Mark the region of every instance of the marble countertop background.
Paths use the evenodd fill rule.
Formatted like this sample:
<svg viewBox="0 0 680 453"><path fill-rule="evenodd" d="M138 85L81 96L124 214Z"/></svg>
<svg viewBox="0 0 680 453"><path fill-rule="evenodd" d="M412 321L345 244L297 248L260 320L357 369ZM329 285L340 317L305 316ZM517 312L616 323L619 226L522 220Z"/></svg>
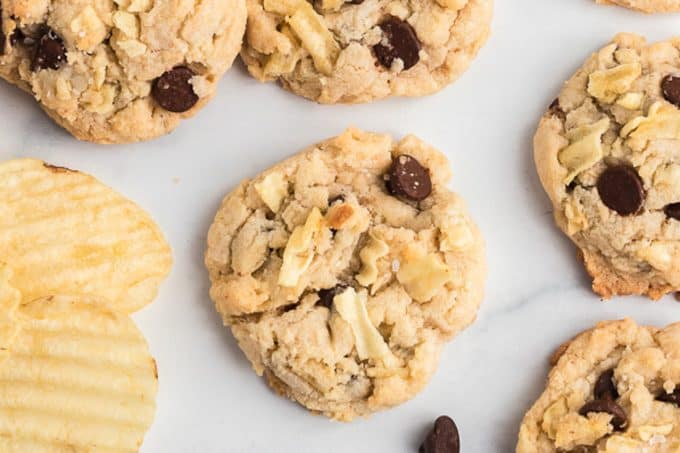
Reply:
<svg viewBox="0 0 680 453"><path fill-rule="evenodd" d="M361 106L320 106L291 95L274 85L255 82L238 63L223 81L218 97L194 119L185 123L174 133L156 141L131 146L105 147L78 142L54 125L28 97L5 84L0 84L0 158L31 156L91 173L148 209L163 228L174 249L175 265L156 302L135 316L159 364L160 382L156 419L141 452L413 452L436 415L447 413L455 419L461 432L463 452L512 452L522 416L542 390L549 356L562 341L602 320L631 316L639 322L661 326L680 319L680 305L669 296L656 304L634 296L603 303L589 290L589 281L575 259L575 250L553 225L550 209L533 167L531 140L538 120L561 86L592 52L603 46L618 31L635 31L653 40L665 39L680 29L680 15L646 16L617 8L598 6L591 0L497 0L493 35L469 71L456 83L435 96L419 99L390 100ZM227 329L223 328L208 297L208 280L202 264L205 234L221 198L243 178L249 177L310 144L342 131L348 124L399 136L412 132L446 152L454 170L453 188L464 196L487 241L489 269L487 294L477 322L446 347L439 370L426 390L409 403L365 420L346 425L310 415L298 406L274 395L254 374Z"/></svg>

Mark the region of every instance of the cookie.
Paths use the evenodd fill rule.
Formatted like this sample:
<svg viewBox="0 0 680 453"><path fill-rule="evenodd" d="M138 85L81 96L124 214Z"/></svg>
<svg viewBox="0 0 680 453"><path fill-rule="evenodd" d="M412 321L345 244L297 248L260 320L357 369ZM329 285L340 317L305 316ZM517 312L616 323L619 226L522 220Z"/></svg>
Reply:
<svg viewBox="0 0 680 453"><path fill-rule="evenodd" d="M676 12L680 11L680 0L597 0L597 3L609 5L617 5L644 12L649 13L672 12Z"/></svg>
<svg viewBox="0 0 680 453"><path fill-rule="evenodd" d="M339 136L316 144L251 180L243 182L225 198L208 233L205 261L212 284L210 296L258 375L263 375L274 389L317 413L345 421L405 402L424 387L435 370L443 343L474 321L482 296L486 269L481 235L468 215L462 200L445 187L451 176L445 156L411 135L395 144L389 136L349 129Z"/></svg>
<svg viewBox="0 0 680 453"><path fill-rule="evenodd" d="M245 43L241 54L251 74L260 81L278 80L287 90L321 103L359 103L392 96L421 96L436 92L457 78L468 66L488 37L493 7L493 0L312 0L247 0L249 17Z"/></svg>
<svg viewBox="0 0 680 453"><path fill-rule="evenodd" d="M641 36L622 34L615 37L613 42L589 58L585 64L566 84L541 121L534 139L535 161L541 181L553 204L556 222L577 247L587 270L592 277L594 291L606 299L614 295L638 294L657 299L669 292L680 289L680 100L680 39L648 44Z"/></svg>
<svg viewBox="0 0 680 453"><path fill-rule="evenodd" d="M192 116L213 97L220 79L231 64L240 48L247 15L244 0L219 0L174 2L167 0L122 0L113 2L93 0L42 0L38 1L6 0L1 4L0 25L0 77L32 94L49 116L79 139L100 143L125 143L151 139L167 133L177 127L182 119Z"/></svg>
<svg viewBox="0 0 680 453"><path fill-rule="evenodd" d="M516 453L581 452L585 453L606 452L671 452L680 449L680 342L680 322L662 329L639 326L630 319L600 323L593 329L580 334L566 345L549 375L546 389L526 415L521 425Z"/></svg>

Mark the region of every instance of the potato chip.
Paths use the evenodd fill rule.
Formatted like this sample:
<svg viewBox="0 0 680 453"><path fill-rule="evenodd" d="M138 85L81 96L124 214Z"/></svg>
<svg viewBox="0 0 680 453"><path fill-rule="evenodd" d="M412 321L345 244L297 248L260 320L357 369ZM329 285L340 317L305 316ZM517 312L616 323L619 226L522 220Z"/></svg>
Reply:
<svg viewBox="0 0 680 453"><path fill-rule="evenodd" d="M12 277L12 271L5 263L0 263L0 362L5 359L9 348L15 337L18 331L18 326L15 314L21 300L21 293L9 284Z"/></svg>
<svg viewBox="0 0 680 453"><path fill-rule="evenodd" d="M126 312L136 311L151 302L156 296L160 283L169 272L172 262L171 251L160 230L150 217L139 206L123 197L91 176L64 168L51 166L39 160L23 159L0 163L0 258L13 267L14 275L11 282L22 294L23 300L28 301L54 294L88 294L108 299L113 309Z"/></svg>
<svg viewBox="0 0 680 453"><path fill-rule="evenodd" d="M68 296L54 296L20 304L18 313L22 325L6 359L0 366L0 452L108 452L137 451L154 418L157 387L156 367L144 338L128 315L111 311L91 298Z"/></svg>

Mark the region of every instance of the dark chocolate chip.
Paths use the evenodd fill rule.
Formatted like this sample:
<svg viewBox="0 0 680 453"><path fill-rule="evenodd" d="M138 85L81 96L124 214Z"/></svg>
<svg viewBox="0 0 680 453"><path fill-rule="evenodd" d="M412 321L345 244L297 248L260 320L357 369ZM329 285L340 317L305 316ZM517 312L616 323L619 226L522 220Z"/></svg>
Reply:
<svg viewBox="0 0 680 453"><path fill-rule="evenodd" d="M414 66L419 60L419 53L421 45L414 30L410 24L394 16L389 16L378 25L384 33L384 39L373 47L376 58L381 65L387 68L391 68L394 60L399 58L403 63L403 70L406 70Z"/></svg>
<svg viewBox="0 0 680 453"><path fill-rule="evenodd" d="M6 40L6 36L4 32L3 25L2 14L2 10L0 7L0 55L4 55L5 53Z"/></svg>
<svg viewBox="0 0 680 453"><path fill-rule="evenodd" d="M600 198L606 206L615 211L622 216L626 216L638 213L642 206L645 198L645 194L642 181L634 168L624 165L618 165L607 168L600 176L597 182L597 187Z"/></svg>
<svg viewBox="0 0 680 453"><path fill-rule="evenodd" d="M351 0L347 3L349 3L353 5L359 5L363 3L365 1L363 0Z"/></svg>
<svg viewBox="0 0 680 453"><path fill-rule="evenodd" d="M346 199L344 194L340 194L338 195L333 197L329 199L328 204L330 206L337 202L344 202L345 200Z"/></svg>
<svg viewBox="0 0 680 453"><path fill-rule="evenodd" d="M680 388L676 386L676 389L671 393L662 392L661 394L656 397L656 400L662 402L671 403L679 407L680 407Z"/></svg>
<svg viewBox="0 0 680 453"><path fill-rule="evenodd" d="M393 195L403 197L409 200L416 201L420 201L425 199L431 194L432 186L429 170L421 165L415 158L409 155L404 154L394 158L388 172L385 176L387 189Z"/></svg>
<svg viewBox="0 0 680 453"><path fill-rule="evenodd" d="M595 384L594 389L594 399L609 399L614 400L618 399L619 395L618 391L614 383L613 378L614 370L610 369L602 373Z"/></svg>
<svg viewBox="0 0 680 453"><path fill-rule="evenodd" d="M178 66L162 75L153 83L152 94L157 103L164 109L171 112L180 113L188 111L197 103L199 99L192 87L191 80L196 74L189 68L184 66Z"/></svg>
<svg viewBox="0 0 680 453"><path fill-rule="evenodd" d="M594 446L582 445L579 445L565 453L596 453L598 449Z"/></svg>
<svg viewBox="0 0 680 453"><path fill-rule="evenodd" d="M33 71L48 69L58 70L67 60L66 49L62 38L57 35L53 30L47 29L44 34L40 37L36 48L32 66Z"/></svg>
<svg viewBox="0 0 680 453"><path fill-rule="evenodd" d="M348 286L340 284L334 287L326 289L322 289L318 291L319 300L317 301L316 305L325 306L323 307L329 308L332 306L334 297L340 293L342 293Z"/></svg>
<svg viewBox="0 0 680 453"><path fill-rule="evenodd" d="M680 203L673 203L666 206L665 205L664 211L667 217L672 218L676 220L680 220Z"/></svg>
<svg viewBox="0 0 680 453"><path fill-rule="evenodd" d="M667 75L662 79L661 86L662 92L665 99L676 106L680 108L680 76L671 75Z"/></svg>
<svg viewBox="0 0 680 453"><path fill-rule="evenodd" d="M610 399L597 399L587 403L580 409L579 414L586 417L590 413L606 413L612 415L611 423L615 430L622 431L625 427L627 423L627 416L625 412L617 403Z"/></svg>
<svg viewBox="0 0 680 453"><path fill-rule="evenodd" d="M10 36L10 45L13 47L17 45L18 44L26 44L27 40L30 44L31 40L23 33L21 29L17 28L16 28Z"/></svg>
<svg viewBox="0 0 680 453"><path fill-rule="evenodd" d="M460 453L460 441L458 429L454 421L449 416L440 416L435 422L433 429L427 435L419 450L419 453Z"/></svg>

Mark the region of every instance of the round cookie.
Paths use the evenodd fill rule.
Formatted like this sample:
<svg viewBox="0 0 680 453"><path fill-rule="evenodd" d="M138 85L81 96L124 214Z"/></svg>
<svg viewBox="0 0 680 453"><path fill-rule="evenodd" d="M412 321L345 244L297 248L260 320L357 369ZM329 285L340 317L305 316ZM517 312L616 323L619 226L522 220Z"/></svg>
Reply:
<svg viewBox="0 0 680 453"><path fill-rule="evenodd" d="M598 3L610 5L617 5L644 12L649 13L674 12L680 12L680 0L597 0Z"/></svg>
<svg viewBox="0 0 680 453"><path fill-rule="evenodd" d="M680 322L662 329L638 326L630 319L600 323L593 329L580 334L559 351L554 366L550 372L546 389L525 416L520 429L516 453L530 453L569 452L573 453L618 452L672 452L680 448L680 335Z"/></svg>
<svg viewBox="0 0 680 453"><path fill-rule="evenodd" d="M592 56L566 84L541 121L534 139L535 160L540 179L553 204L556 222L576 245L593 281L593 290L606 299L614 295L639 294L655 299L680 288L680 145L680 39L648 45L641 36L621 33L610 44Z"/></svg>
<svg viewBox="0 0 680 453"><path fill-rule="evenodd" d="M151 139L169 132L179 125L180 121L193 115L214 96L220 78L229 67L240 49L247 14L244 0L173 1L167 0L123 0L114 2L93 0L5 0L0 7L0 77L32 94L55 121L79 139L100 143L124 143Z"/></svg>
<svg viewBox="0 0 680 453"><path fill-rule="evenodd" d="M421 96L436 92L457 78L468 66L488 37L494 0L313 0L248 0L248 24L245 44L241 54L251 74L260 81L279 80L287 90L321 103L359 103L392 96Z"/></svg>
<svg viewBox="0 0 680 453"><path fill-rule="evenodd" d="M205 261L212 284L210 295L257 373L265 376L271 387L316 412L345 421L400 404L422 390L435 370L442 345L474 320L482 297L486 269L483 242L461 199L446 188L450 174L445 156L411 135L394 144L390 137L352 129L312 147L236 187L224 200L209 231Z"/></svg>

